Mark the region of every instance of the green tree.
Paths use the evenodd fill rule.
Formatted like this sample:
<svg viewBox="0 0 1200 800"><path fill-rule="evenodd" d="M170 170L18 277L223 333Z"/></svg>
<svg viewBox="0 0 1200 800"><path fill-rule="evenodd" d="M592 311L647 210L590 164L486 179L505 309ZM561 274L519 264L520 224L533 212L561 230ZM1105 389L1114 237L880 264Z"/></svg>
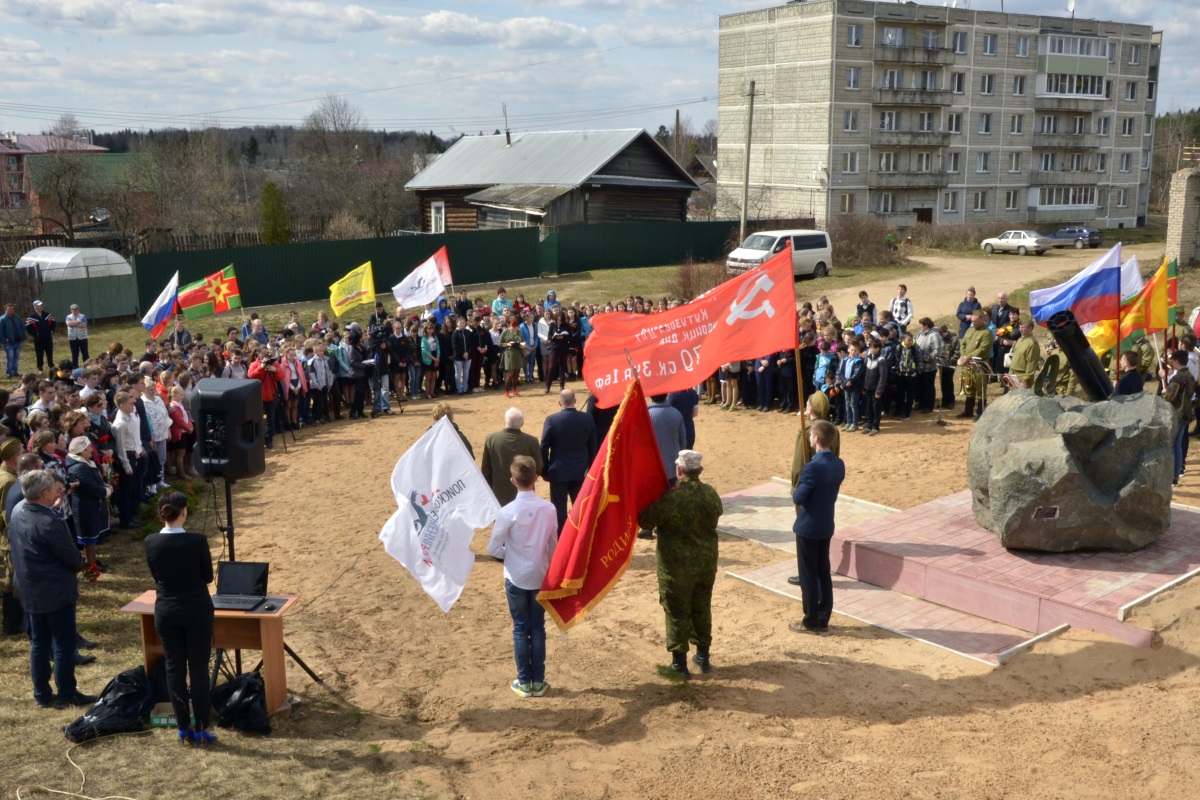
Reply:
<svg viewBox="0 0 1200 800"><path fill-rule="evenodd" d="M255 165L260 155L260 147L257 139L252 133L245 148L245 155L250 165Z"/></svg>
<svg viewBox="0 0 1200 800"><path fill-rule="evenodd" d="M283 194L278 185L271 181L267 181L263 187L260 202L259 233L262 244L272 245L290 243L292 236L291 221L285 203Z"/></svg>

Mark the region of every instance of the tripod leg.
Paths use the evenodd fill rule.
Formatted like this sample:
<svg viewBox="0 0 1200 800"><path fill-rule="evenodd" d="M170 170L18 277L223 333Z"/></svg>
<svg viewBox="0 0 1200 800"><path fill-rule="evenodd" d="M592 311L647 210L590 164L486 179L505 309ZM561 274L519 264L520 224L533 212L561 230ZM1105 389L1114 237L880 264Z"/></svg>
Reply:
<svg viewBox="0 0 1200 800"><path fill-rule="evenodd" d="M215 650L215 658L214 658L210 684L210 691L214 690L217 684L217 680L224 655L224 648L219 648Z"/></svg>
<svg viewBox="0 0 1200 800"><path fill-rule="evenodd" d="M296 653L285 641L284 648L286 653L308 674L311 679L320 684L324 684L324 682Z"/></svg>

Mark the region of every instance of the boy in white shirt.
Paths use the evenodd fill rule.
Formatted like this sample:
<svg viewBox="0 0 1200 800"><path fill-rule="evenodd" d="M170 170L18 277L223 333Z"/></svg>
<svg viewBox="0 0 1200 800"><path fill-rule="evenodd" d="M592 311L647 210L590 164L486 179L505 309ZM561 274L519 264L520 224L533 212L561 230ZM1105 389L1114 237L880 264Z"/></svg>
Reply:
<svg viewBox="0 0 1200 800"><path fill-rule="evenodd" d="M511 465L511 481L518 490L517 497L499 511L488 546L488 553L503 561L506 592L513 623L514 655L519 676L511 684L512 690L520 697L542 697L549 688L545 678L546 643L544 610L536 598L549 567L557 541L557 514L552 504L536 495L534 488L537 478L536 462L529 456L516 456Z"/></svg>

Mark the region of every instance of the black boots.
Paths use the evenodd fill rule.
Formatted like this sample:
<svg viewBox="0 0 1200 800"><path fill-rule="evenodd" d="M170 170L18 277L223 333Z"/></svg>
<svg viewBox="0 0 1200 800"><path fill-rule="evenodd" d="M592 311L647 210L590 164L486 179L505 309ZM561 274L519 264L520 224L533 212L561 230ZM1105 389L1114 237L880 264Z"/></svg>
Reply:
<svg viewBox="0 0 1200 800"><path fill-rule="evenodd" d="M964 408L962 412L956 415L957 418L970 418L974 416L975 397L967 397L964 402Z"/></svg>
<svg viewBox="0 0 1200 800"><path fill-rule="evenodd" d="M687 654L685 650L681 652L672 652L672 658L671 669L678 673L680 677L686 680L690 678L691 674L688 667L687 660Z"/></svg>
<svg viewBox="0 0 1200 800"><path fill-rule="evenodd" d="M692 656L692 661L698 668L702 674L708 674L712 670L709 655L709 647L697 647L697 652Z"/></svg>

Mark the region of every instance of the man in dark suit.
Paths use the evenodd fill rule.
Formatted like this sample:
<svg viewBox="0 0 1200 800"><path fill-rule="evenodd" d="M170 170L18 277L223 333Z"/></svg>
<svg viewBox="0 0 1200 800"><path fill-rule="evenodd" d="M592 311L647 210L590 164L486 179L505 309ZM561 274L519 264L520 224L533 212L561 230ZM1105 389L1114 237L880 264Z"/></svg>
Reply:
<svg viewBox="0 0 1200 800"><path fill-rule="evenodd" d="M823 420L816 420L808 433L814 456L804 467L792 499L797 508L797 517L793 527L796 538L799 575L788 579L791 584L801 586L804 615L802 622L789 624L789 629L795 632L821 633L827 630L833 603L829 549L834 530L835 503L845 474L844 462L829 450L837 432L832 424Z"/></svg>
<svg viewBox="0 0 1200 800"><path fill-rule="evenodd" d="M1001 328L1009 325L1011 312L1016 310L1019 314L1020 309L1008 303L1008 294L1005 292L998 293L996 304L992 308L990 318L990 322L993 328Z"/></svg>
<svg viewBox="0 0 1200 800"><path fill-rule="evenodd" d="M550 498L557 512L559 530L561 531L568 515L567 498L573 503L578 496L588 468L594 459L598 448L595 424L590 416L575 409L576 399L573 389L563 389L559 395L559 404L562 410L550 416L545 420L541 443L541 453L544 466L543 477L548 481L550 488Z"/></svg>
<svg viewBox="0 0 1200 800"><path fill-rule="evenodd" d="M1120 355L1121 376L1116 385L1114 396L1132 395L1144 392L1144 379L1139 371L1140 355L1135 351L1128 351Z"/></svg>
<svg viewBox="0 0 1200 800"><path fill-rule="evenodd" d="M525 455L532 458L539 474L543 466L541 449L537 438L523 432L524 416L520 409L513 407L505 412L505 429L489 434L486 438L481 463L481 470L501 507L516 500L517 490L511 479L511 469L514 457Z"/></svg>

